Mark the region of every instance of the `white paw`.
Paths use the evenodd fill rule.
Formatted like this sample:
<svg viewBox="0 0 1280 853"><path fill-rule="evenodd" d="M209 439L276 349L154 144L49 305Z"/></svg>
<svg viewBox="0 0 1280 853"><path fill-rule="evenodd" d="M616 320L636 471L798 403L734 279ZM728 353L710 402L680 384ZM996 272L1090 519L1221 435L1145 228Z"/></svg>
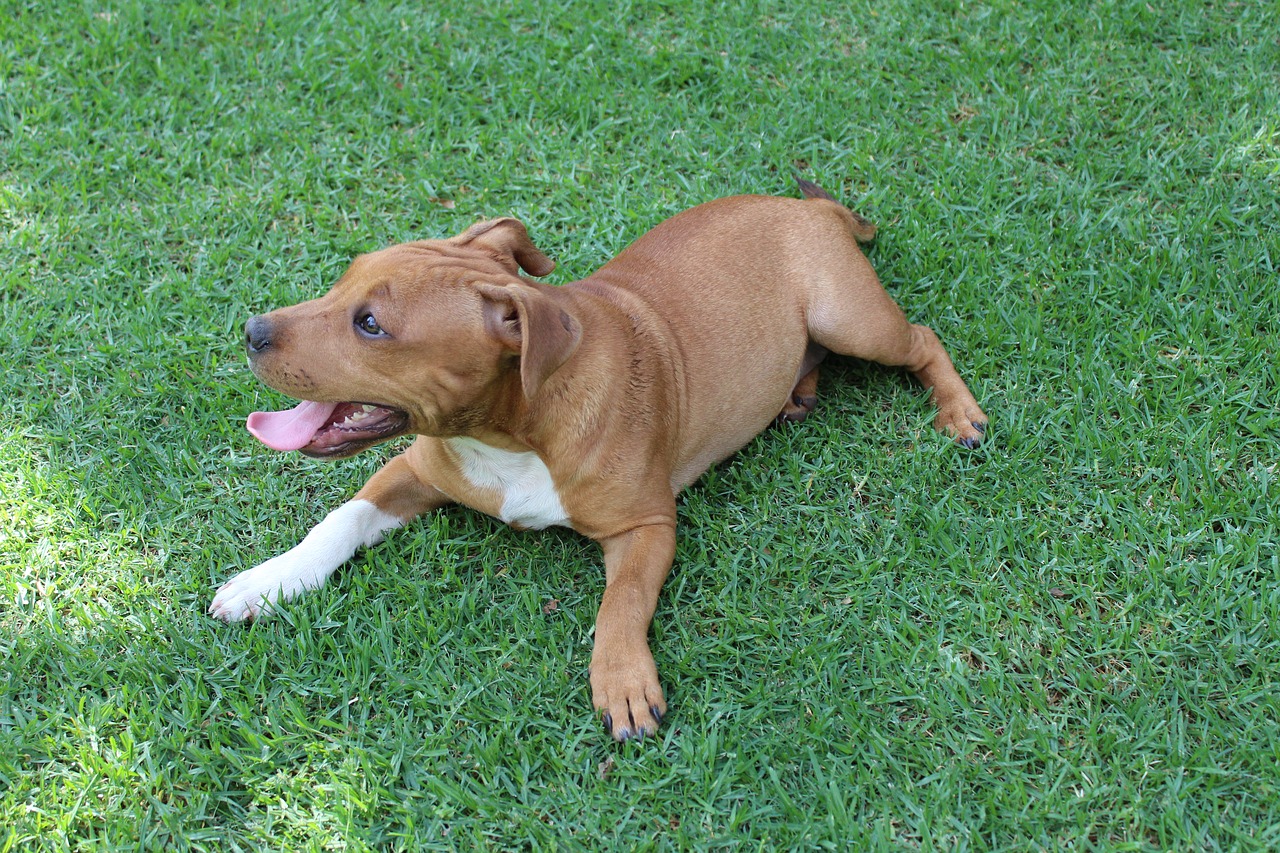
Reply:
<svg viewBox="0 0 1280 853"><path fill-rule="evenodd" d="M250 620L270 614L275 604L293 597L305 588L298 580L295 573L289 571L290 551L235 576L220 587L207 611L213 616L228 623Z"/></svg>
<svg viewBox="0 0 1280 853"><path fill-rule="evenodd" d="M312 529L301 543L288 551L234 577L218 590L209 609L211 615L228 623L250 620L271 614L275 605L293 598L304 591L319 588L338 567L353 555L357 548L381 541L383 532L402 525L397 517L384 512L370 501L356 499L336 509Z"/></svg>

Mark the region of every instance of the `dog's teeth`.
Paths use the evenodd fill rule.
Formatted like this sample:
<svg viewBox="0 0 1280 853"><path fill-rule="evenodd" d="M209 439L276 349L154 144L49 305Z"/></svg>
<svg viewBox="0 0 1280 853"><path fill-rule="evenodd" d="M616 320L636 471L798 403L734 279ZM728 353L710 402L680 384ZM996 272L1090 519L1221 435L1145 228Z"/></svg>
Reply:
<svg viewBox="0 0 1280 853"><path fill-rule="evenodd" d="M366 404L362 404L362 409L364 413L369 413L374 411L377 407L373 405Z"/></svg>

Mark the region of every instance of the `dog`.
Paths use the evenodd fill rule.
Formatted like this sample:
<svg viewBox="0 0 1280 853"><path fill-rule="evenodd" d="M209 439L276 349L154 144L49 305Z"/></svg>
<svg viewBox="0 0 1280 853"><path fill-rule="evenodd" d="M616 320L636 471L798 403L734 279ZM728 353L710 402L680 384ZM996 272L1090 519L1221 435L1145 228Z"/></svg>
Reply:
<svg viewBox="0 0 1280 853"><path fill-rule="evenodd" d="M532 281L556 267L514 217L481 222L450 239L410 242L358 257L325 296L248 319L244 339L252 372L266 385L304 402L288 412L258 412L248 417L247 429L269 448L323 458L345 457L397 436L416 435L412 445L384 465L351 500L331 512L294 548L228 580L211 601L210 614L231 624L268 614L304 591L319 588L344 561L415 517L453 502L469 506L523 530L564 525L600 543L606 575L589 670L592 701L605 727L618 742L654 733L668 708L647 639L658 596L674 559L677 494L776 420L802 421L815 406L819 364L829 352L908 369L930 393L937 411L934 426L967 448L977 446L989 422L932 330L911 323L883 288L859 245L874 238L876 227L812 183L800 180L801 199L741 195L701 204L661 223L586 279L560 287Z"/></svg>

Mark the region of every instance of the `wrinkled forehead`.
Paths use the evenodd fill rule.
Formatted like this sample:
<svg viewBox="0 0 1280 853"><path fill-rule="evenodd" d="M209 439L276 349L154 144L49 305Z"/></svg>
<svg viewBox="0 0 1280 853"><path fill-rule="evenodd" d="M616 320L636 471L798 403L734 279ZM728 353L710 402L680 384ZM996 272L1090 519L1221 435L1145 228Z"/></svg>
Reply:
<svg viewBox="0 0 1280 853"><path fill-rule="evenodd" d="M487 253L441 240L400 244L356 257L333 289L346 292L385 288L393 289L434 284L504 281L515 277Z"/></svg>

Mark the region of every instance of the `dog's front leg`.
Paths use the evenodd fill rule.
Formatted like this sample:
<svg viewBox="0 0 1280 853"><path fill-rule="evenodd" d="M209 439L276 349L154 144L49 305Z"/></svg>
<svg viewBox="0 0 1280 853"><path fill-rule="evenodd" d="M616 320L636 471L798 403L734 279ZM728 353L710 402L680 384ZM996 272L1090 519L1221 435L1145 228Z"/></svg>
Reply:
<svg viewBox="0 0 1280 853"><path fill-rule="evenodd" d="M594 706L602 715L606 729L619 741L655 732L667 708L647 638L660 590L672 564L675 548L674 523L647 525L601 541L606 569L606 586L597 619L590 674Z"/></svg>
<svg viewBox="0 0 1280 853"><path fill-rule="evenodd" d="M422 513L450 502L443 494L414 475L405 457L401 455L394 458L375 474L354 498L331 512L294 548L232 578L218 590L209 609L210 614L228 623L252 619L270 613L274 606L303 592L320 587L339 566L353 556L357 549L379 543L387 531L397 528Z"/></svg>

